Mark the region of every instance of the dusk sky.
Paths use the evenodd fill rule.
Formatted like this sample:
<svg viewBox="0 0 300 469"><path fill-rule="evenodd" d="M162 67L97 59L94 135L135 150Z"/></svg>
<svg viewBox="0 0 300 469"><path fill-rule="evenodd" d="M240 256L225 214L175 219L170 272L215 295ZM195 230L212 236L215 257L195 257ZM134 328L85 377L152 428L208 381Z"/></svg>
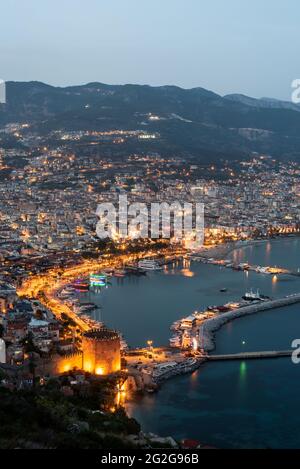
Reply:
<svg viewBox="0 0 300 469"><path fill-rule="evenodd" d="M0 78L19 81L38 80L61 86L97 81L112 84L134 83L156 85L173 84L187 88L200 86L222 94L241 93L257 97L267 96L290 100L292 79L300 78L299 46L300 42L300 0L152 0L42 0L11 0L1 4L0 57Z"/></svg>

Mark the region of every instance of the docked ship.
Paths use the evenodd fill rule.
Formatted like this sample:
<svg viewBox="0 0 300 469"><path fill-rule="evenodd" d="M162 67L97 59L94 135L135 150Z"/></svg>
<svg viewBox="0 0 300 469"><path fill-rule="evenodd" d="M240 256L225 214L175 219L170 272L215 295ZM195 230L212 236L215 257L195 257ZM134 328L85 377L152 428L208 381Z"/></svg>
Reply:
<svg viewBox="0 0 300 469"><path fill-rule="evenodd" d="M129 348L127 343L122 334L120 333L119 332L120 342L120 348L122 352L125 352Z"/></svg>
<svg viewBox="0 0 300 469"><path fill-rule="evenodd" d="M127 272L123 269L117 269L119 270L115 270L114 275L116 277L125 277L126 273Z"/></svg>
<svg viewBox="0 0 300 469"><path fill-rule="evenodd" d="M175 348L180 348L182 344L182 340L180 335L179 334L175 334L169 339L169 343L170 347Z"/></svg>
<svg viewBox="0 0 300 469"><path fill-rule="evenodd" d="M139 269L148 270L153 271L162 270L162 268L157 262L157 261L150 259L139 260L138 265Z"/></svg>
<svg viewBox="0 0 300 469"><path fill-rule="evenodd" d="M262 301L268 298L260 294L259 290L258 289L255 293L252 289L250 291L246 292L244 296L242 298L247 301Z"/></svg>
<svg viewBox="0 0 300 469"><path fill-rule="evenodd" d="M138 267L138 266L131 264L127 264L125 267L125 269L126 273L132 275L141 276L146 275L146 271L143 269Z"/></svg>
<svg viewBox="0 0 300 469"><path fill-rule="evenodd" d="M75 288L78 291L88 291L89 289L89 283L81 279L76 279L72 285L74 289Z"/></svg>
<svg viewBox="0 0 300 469"><path fill-rule="evenodd" d="M178 320L176 321L171 325L170 330L173 331L178 331L180 328L181 324L181 320Z"/></svg>
<svg viewBox="0 0 300 469"><path fill-rule="evenodd" d="M81 303L79 308L81 313L91 312L92 311L96 309L98 307L93 303L83 303L82 305Z"/></svg>

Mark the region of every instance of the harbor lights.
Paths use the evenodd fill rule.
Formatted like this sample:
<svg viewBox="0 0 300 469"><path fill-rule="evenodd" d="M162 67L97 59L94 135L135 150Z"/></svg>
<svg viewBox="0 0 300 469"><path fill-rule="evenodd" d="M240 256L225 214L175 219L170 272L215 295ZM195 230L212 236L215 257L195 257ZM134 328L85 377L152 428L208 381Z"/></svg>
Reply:
<svg viewBox="0 0 300 469"><path fill-rule="evenodd" d="M197 339L194 337L192 341L192 347L194 352L198 351L198 349L199 345Z"/></svg>
<svg viewBox="0 0 300 469"><path fill-rule="evenodd" d="M147 343L149 350L150 351L152 351L153 347L153 341L152 340L148 340Z"/></svg>
<svg viewBox="0 0 300 469"><path fill-rule="evenodd" d="M149 358L150 358L153 352L153 340L148 340L147 342L148 348Z"/></svg>

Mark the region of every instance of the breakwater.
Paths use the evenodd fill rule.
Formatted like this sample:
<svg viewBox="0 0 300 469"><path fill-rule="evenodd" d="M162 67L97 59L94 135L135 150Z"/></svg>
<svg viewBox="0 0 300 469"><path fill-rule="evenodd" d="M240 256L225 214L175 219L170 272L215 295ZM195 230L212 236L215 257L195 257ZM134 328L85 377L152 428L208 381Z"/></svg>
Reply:
<svg viewBox="0 0 300 469"><path fill-rule="evenodd" d="M238 309L222 314L210 319L208 319L201 324L199 328L199 344L201 349L207 353L212 352L215 348L215 340L214 333L227 323L238 318L263 311L271 310L300 302L300 293L296 293L282 298L268 301L262 301L248 306L244 306Z"/></svg>
<svg viewBox="0 0 300 469"><path fill-rule="evenodd" d="M248 352L232 354L220 355L211 355L206 358L211 361L246 360L256 359L263 358L268 358L272 359L277 358L288 357L293 354L293 350L282 350L278 351L270 351L252 352Z"/></svg>

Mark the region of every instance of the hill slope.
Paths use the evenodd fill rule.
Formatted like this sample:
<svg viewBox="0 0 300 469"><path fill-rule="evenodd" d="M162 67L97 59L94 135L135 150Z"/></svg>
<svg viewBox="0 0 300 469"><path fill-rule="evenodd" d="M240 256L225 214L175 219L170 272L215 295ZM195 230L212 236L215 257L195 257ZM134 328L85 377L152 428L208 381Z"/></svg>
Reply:
<svg viewBox="0 0 300 469"><path fill-rule="evenodd" d="M36 130L43 132L60 129L76 130L142 129L152 132L158 132L161 136L159 148L155 145L155 150L169 151L188 154L198 157L212 153L222 153L234 157L242 157L252 151L271 154L278 157L300 159L300 112L296 105L275 100L265 99L258 100L240 95L231 95L223 97L202 88L184 89L173 86L152 87L144 85L108 85L100 83L91 83L80 86L64 87L54 87L38 82L7 82L7 105L0 105L0 125L10 122L17 122L21 121L33 123Z"/></svg>

